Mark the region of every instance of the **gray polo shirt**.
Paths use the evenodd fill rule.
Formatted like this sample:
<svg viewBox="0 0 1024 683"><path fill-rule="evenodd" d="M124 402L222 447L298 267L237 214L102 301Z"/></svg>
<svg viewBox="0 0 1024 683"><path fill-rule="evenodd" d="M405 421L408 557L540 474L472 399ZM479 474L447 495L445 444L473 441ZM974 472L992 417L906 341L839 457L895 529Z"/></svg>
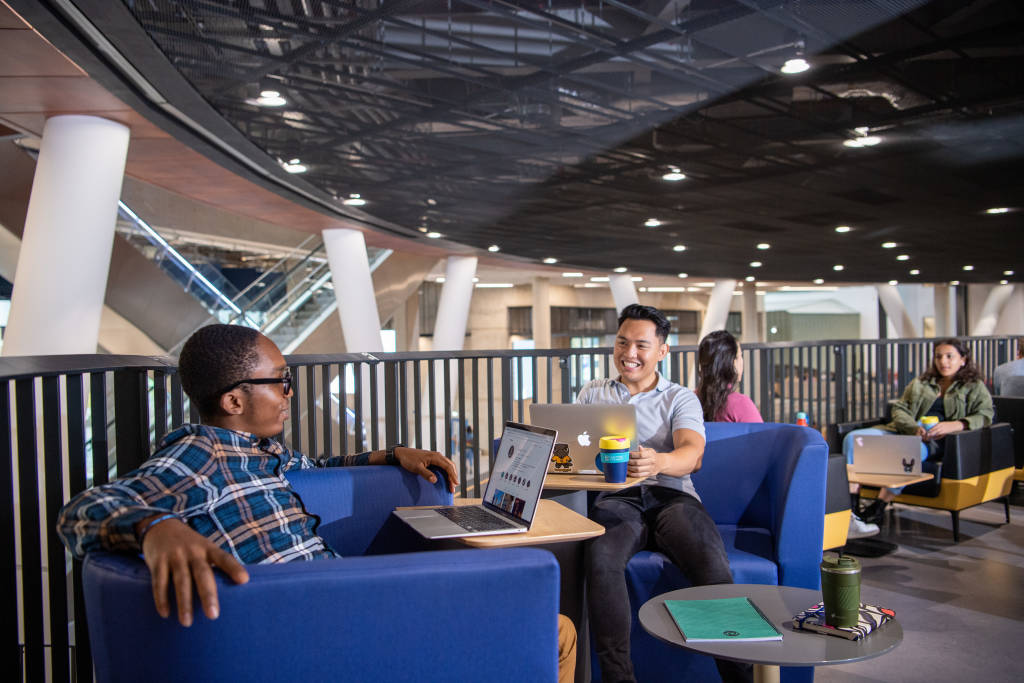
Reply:
<svg viewBox="0 0 1024 683"><path fill-rule="evenodd" d="M623 383L612 379L597 379L588 383L580 390L576 402L582 404L602 403L621 404L630 404L635 407L637 420L637 442L658 452L671 452L674 448L673 431L680 429L689 429L705 437L702 407L694 392L659 375L657 384L653 390L632 395ZM700 500L688 474L680 477L659 474L644 481L645 484L657 485L689 493Z"/></svg>

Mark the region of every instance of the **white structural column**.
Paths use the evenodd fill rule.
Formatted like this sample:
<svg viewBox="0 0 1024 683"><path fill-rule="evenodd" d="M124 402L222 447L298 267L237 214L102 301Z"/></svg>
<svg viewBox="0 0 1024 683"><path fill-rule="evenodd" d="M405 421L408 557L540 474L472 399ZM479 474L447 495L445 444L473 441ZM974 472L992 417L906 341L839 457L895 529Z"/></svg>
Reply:
<svg viewBox="0 0 1024 683"><path fill-rule="evenodd" d="M1003 310L1013 293L1015 285L1009 284L1005 285L996 285L989 291L977 321L970 332L971 336L985 336L994 334L1001 314Z"/></svg>
<svg viewBox="0 0 1024 683"><path fill-rule="evenodd" d="M360 231L349 229L329 229L322 232L331 273L346 350L351 353L366 352L382 352L381 327L364 237Z"/></svg>
<svg viewBox="0 0 1024 683"><path fill-rule="evenodd" d="M474 286L473 281L477 264L477 257L451 256L447 259L445 280L441 293L435 323L433 338L433 350L438 351L463 349L471 300Z"/></svg>
<svg viewBox="0 0 1024 683"><path fill-rule="evenodd" d="M954 336L956 328L955 317L955 304L954 299L955 289L946 284L938 285L934 285L934 320L935 336L941 338Z"/></svg>
<svg viewBox="0 0 1024 683"><path fill-rule="evenodd" d="M56 116L46 121L27 212L2 355L91 354L96 352L117 214L129 140L129 128L115 122L91 116Z"/></svg>
<svg viewBox="0 0 1024 683"><path fill-rule="evenodd" d="M734 279L721 279L716 281L711 291L703 319L699 336L699 340L713 331L725 328L726 323L731 305L733 293L738 282Z"/></svg>
<svg viewBox="0 0 1024 683"><path fill-rule="evenodd" d="M908 313L900 296L897 286L886 284L878 284L876 288L880 302L885 310L898 338L919 337L920 333ZM883 336L880 329L879 336Z"/></svg>
<svg viewBox="0 0 1024 683"><path fill-rule="evenodd" d="M614 274L609 277L609 283L615 307L617 313L622 311L622 309L631 304L640 303L637 294L632 278L629 274Z"/></svg>
<svg viewBox="0 0 1024 683"><path fill-rule="evenodd" d="M551 349L551 316L550 293L550 279L542 277L535 277L532 283L532 333L535 349Z"/></svg>
<svg viewBox="0 0 1024 683"><path fill-rule="evenodd" d="M754 282L745 282L743 288L743 295L741 319L742 335L742 343L757 343L762 341L762 332L759 325L760 319L758 312L756 286Z"/></svg>

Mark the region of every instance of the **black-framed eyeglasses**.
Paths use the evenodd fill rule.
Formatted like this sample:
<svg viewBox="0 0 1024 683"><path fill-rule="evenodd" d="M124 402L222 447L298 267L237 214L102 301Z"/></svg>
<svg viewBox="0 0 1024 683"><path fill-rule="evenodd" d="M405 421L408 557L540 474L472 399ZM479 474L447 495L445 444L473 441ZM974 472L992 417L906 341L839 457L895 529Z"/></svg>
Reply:
<svg viewBox="0 0 1024 683"><path fill-rule="evenodd" d="M240 380L219 391L217 395L219 396L224 394L243 384L282 384L282 388L283 394L287 395L292 389L292 376L290 370L286 370L282 376L278 378L253 378Z"/></svg>

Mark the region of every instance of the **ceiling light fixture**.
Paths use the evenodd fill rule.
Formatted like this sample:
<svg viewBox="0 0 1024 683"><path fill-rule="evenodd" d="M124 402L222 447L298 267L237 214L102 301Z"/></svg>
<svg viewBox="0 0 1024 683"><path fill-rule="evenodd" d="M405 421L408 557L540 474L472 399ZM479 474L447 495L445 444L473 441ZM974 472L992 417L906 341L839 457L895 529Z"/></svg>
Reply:
<svg viewBox="0 0 1024 683"><path fill-rule="evenodd" d="M680 181L686 178L685 174L681 172L680 168L672 166L668 172L662 175L662 179L666 181L673 182Z"/></svg>
<svg viewBox="0 0 1024 683"><path fill-rule="evenodd" d="M554 264L558 262L558 258L549 257L547 257L543 259L543 263L548 264Z"/></svg>
<svg viewBox="0 0 1024 683"><path fill-rule="evenodd" d="M896 260L901 261L905 261L910 259L909 255L905 254L901 254L896 257Z"/></svg>
<svg viewBox="0 0 1024 683"><path fill-rule="evenodd" d="M435 282L440 283L444 283L445 281L445 277L443 276L439 276L435 278Z"/></svg>
<svg viewBox="0 0 1024 683"><path fill-rule="evenodd" d="M824 284L824 279L822 278L817 278L813 280L813 284L819 285Z"/></svg>
<svg viewBox="0 0 1024 683"><path fill-rule="evenodd" d="M662 223L659 219L655 218L650 218L645 221L644 225L649 228L654 228L658 227L662 225Z"/></svg>
<svg viewBox="0 0 1024 683"><path fill-rule="evenodd" d="M673 251L677 252L681 252L686 250L687 248L685 245L681 244L677 244L672 247Z"/></svg>
<svg viewBox="0 0 1024 683"><path fill-rule="evenodd" d="M881 247L885 249L891 249L896 247L898 243L890 241L882 243Z"/></svg>
<svg viewBox="0 0 1024 683"><path fill-rule="evenodd" d="M437 204L437 202L436 200L432 198L428 198L427 200L427 204L433 206Z"/></svg>
<svg viewBox="0 0 1024 683"><path fill-rule="evenodd" d="M496 252L500 251L500 247L497 245L491 245L488 247L488 251L494 253L492 252Z"/></svg>
<svg viewBox="0 0 1024 683"><path fill-rule="evenodd" d="M840 233L846 233L851 231L851 226L842 225L840 226L835 227L835 232Z"/></svg>
<svg viewBox="0 0 1024 683"><path fill-rule="evenodd" d="M888 284L893 286L898 284L898 281L896 280L890 280L889 279Z"/></svg>
<svg viewBox="0 0 1024 683"><path fill-rule="evenodd" d="M771 245L768 243L760 243L755 246L759 250L767 250L771 248Z"/></svg>
<svg viewBox="0 0 1024 683"><path fill-rule="evenodd" d="M964 271L972 271L974 270L974 266L972 265L964 265L963 268Z"/></svg>
<svg viewBox="0 0 1024 683"><path fill-rule="evenodd" d="M882 138L878 136L866 136L858 137L844 140L843 145L852 148L857 148L872 147L879 144L882 140Z"/></svg>
<svg viewBox="0 0 1024 683"><path fill-rule="evenodd" d="M515 284L511 283L476 283L474 288L513 288Z"/></svg>
<svg viewBox="0 0 1024 683"><path fill-rule="evenodd" d="M985 209L985 213L992 215L1008 213L1009 211L1009 207L995 207L993 208Z"/></svg>
<svg viewBox="0 0 1024 683"><path fill-rule="evenodd" d="M1006 285L1008 284L1008 280L1007 280L1003 279L1005 280L1000 280L1000 284L1002 285Z"/></svg>
<svg viewBox="0 0 1024 683"><path fill-rule="evenodd" d="M583 277L583 272L563 272L561 277L570 278L579 278Z"/></svg>
<svg viewBox="0 0 1024 683"><path fill-rule="evenodd" d="M432 231L425 234L428 238L435 239L442 237L441 233L434 231Z"/></svg>
<svg viewBox="0 0 1024 683"><path fill-rule="evenodd" d="M954 285L955 286L960 284L960 281L958 280L952 280L951 282L950 280L950 285Z"/></svg>
<svg viewBox="0 0 1024 683"><path fill-rule="evenodd" d="M640 276L634 276L630 279L634 282L640 282L644 280L644 278Z"/></svg>
<svg viewBox="0 0 1024 683"><path fill-rule="evenodd" d="M309 168L307 166L302 164L298 158L294 158L285 163L282 164L283 169L290 174L297 174L306 172Z"/></svg>
<svg viewBox="0 0 1024 683"><path fill-rule="evenodd" d="M350 206L362 206L366 204L366 200L358 193L351 193L347 199L343 200L343 204Z"/></svg>
<svg viewBox="0 0 1024 683"><path fill-rule="evenodd" d="M844 270L844 266L840 264L837 264L833 266L833 270L836 271L842 271Z"/></svg>
<svg viewBox="0 0 1024 683"><path fill-rule="evenodd" d="M749 263L749 266L753 268L758 268L762 266L762 262L758 261L753 261Z"/></svg>
<svg viewBox="0 0 1024 683"><path fill-rule="evenodd" d="M1004 272L1003 270L1003 275L1007 276L1011 276L1014 275L1015 271L1013 270L1005 270Z"/></svg>
<svg viewBox="0 0 1024 683"><path fill-rule="evenodd" d="M428 232L429 229L425 226L421 226L417 229L422 233L424 233Z"/></svg>
<svg viewBox="0 0 1024 683"><path fill-rule="evenodd" d="M920 274L920 270L918 269L913 269L909 271L910 276L911 275L915 275L915 276Z"/></svg>
<svg viewBox="0 0 1024 683"><path fill-rule="evenodd" d="M589 279L593 282L609 282L610 277L604 276L594 276Z"/></svg>
<svg viewBox="0 0 1024 683"><path fill-rule="evenodd" d="M617 273L624 273L628 271L628 267L617 267L612 270Z"/></svg>
<svg viewBox="0 0 1024 683"><path fill-rule="evenodd" d="M753 276L747 276L745 279L746 282L754 282L756 278Z"/></svg>
<svg viewBox="0 0 1024 683"><path fill-rule="evenodd" d="M806 60L801 57L796 57L788 60L779 68L782 73L791 75L804 72L810 69L810 65Z"/></svg>
<svg viewBox="0 0 1024 683"><path fill-rule="evenodd" d="M677 274L677 276L682 279L684 279L688 278L688 274L684 272L682 272Z"/></svg>

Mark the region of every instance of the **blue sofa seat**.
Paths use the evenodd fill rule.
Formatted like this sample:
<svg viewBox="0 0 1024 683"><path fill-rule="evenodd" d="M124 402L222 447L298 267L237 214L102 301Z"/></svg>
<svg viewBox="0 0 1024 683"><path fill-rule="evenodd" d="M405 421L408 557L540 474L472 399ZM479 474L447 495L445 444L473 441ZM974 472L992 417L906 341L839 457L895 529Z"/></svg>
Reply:
<svg viewBox="0 0 1024 683"><path fill-rule="evenodd" d="M706 423L707 445L701 470L692 476L696 489L724 540L735 582L819 588L824 520L828 448L820 434L812 429L785 424ZM655 595L692 585L679 569L663 554L647 550L636 553L627 566L627 586L634 616L631 635L632 658L637 679L641 683L678 680L719 681L713 660L658 641L644 631L636 616L641 605ZM784 681L812 680L812 668L783 668ZM593 680L600 681L600 668L592 657Z"/></svg>
<svg viewBox="0 0 1024 683"><path fill-rule="evenodd" d="M386 533L394 506L441 503L450 500L442 478L435 486L396 467L352 467L296 473L288 476L309 511L321 517L325 539L346 558L275 565L249 565L250 582L240 586L218 576L221 616L212 622L197 612L193 627L183 628L174 619L162 620L153 607L148 569L138 557L95 552L85 560L83 584L96 677L101 683L116 681L174 682L189 681L378 681L391 682L436 680L555 681L557 677L557 617L559 602L559 566L551 552L527 548L440 551L358 556L363 551L400 549L399 535ZM500 648L495 646L493 630L480 628L485 621L490 625L505 624Z"/></svg>

